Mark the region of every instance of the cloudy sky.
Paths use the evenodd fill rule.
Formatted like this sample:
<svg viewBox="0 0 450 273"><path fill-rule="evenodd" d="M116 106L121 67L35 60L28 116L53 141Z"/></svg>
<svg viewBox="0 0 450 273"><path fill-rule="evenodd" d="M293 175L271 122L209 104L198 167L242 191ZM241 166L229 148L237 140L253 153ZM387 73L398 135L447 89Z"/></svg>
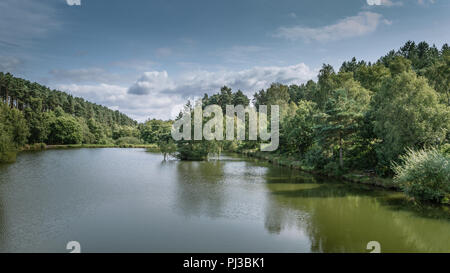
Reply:
<svg viewBox="0 0 450 273"><path fill-rule="evenodd" d="M121 111L140 121L150 118L162 118L173 117L187 99L218 91L221 86L226 85L250 95L274 82L299 84L315 77L322 63L329 63L338 68L342 62L354 56L360 59L374 61L390 50L399 48L406 40L425 41L439 46L450 41L450 1L444 0L207 0L0 0L0 71L9 71L16 75L87 99Z"/></svg>

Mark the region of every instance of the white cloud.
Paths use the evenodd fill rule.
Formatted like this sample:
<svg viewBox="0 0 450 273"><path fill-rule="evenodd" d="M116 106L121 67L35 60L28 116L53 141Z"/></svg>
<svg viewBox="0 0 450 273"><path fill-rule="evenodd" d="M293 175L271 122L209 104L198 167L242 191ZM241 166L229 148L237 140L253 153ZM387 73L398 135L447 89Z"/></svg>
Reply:
<svg viewBox="0 0 450 273"><path fill-rule="evenodd" d="M87 100L93 102L106 106L113 110L118 110L141 122L142 122L149 118L158 118L162 119L175 118L186 102L185 98L175 94L150 94L138 96L127 93L128 88L123 86L106 84L102 83L102 84L91 85L65 84L55 85L54 88L67 92L78 97L82 97Z"/></svg>
<svg viewBox="0 0 450 273"><path fill-rule="evenodd" d="M66 3L71 6L77 5L75 6L81 6L81 0L66 0Z"/></svg>
<svg viewBox="0 0 450 273"><path fill-rule="evenodd" d="M196 71L187 73L176 79L171 79L166 71L160 72L156 71L144 73L128 90L129 94L142 95L148 95L150 94L157 95L162 93L167 94L176 94L186 98L190 97L201 96L205 93L217 92L222 86L226 85L235 90L240 89L248 95L252 95L255 92L268 87L271 83L276 82L287 84L298 84L314 78L317 72L312 70L307 65L301 63L296 65L281 67L277 66L263 67L255 67L250 69L239 71L219 71L215 72L203 71Z"/></svg>
<svg viewBox="0 0 450 273"><path fill-rule="evenodd" d="M176 85L174 83L169 77L167 72L165 71L160 72L156 71L150 72L145 72L137 81L134 85L129 88L129 93L132 94L139 95L156 94L162 91L175 89Z"/></svg>
<svg viewBox="0 0 450 273"><path fill-rule="evenodd" d="M66 91L76 96L80 96L89 101L90 101L107 105L114 105L126 98L127 93L126 91L127 89L123 87L115 85L103 84L91 85L65 84L62 84L55 86L62 91Z"/></svg>
<svg viewBox="0 0 450 273"><path fill-rule="evenodd" d="M385 6L389 7L396 6L403 6L404 3L400 1L384 0L366 0L368 5L371 6ZM435 2L435 0L415 0L417 3L422 5L427 3L434 4Z"/></svg>
<svg viewBox="0 0 450 273"><path fill-rule="evenodd" d="M227 85L235 91L240 89L251 98L254 92L269 87L272 82L277 82L287 84L299 84L315 78L317 71L312 70L306 65L302 63L296 65L288 66L255 67L250 69L235 72L225 70L213 72L199 70L184 74L175 79L170 77L166 71L157 71L145 72L132 86L128 88L121 84L61 84L55 84L51 87L82 97L87 100L107 106L112 109L120 111L141 122L149 118L158 118L162 119L175 118L187 100L201 97L205 93L212 94L218 92L222 86Z"/></svg>
<svg viewBox="0 0 450 273"><path fill-rule="evenodd" d="M387 7L398 6L403 6L403 2L398 1L386 0L367 0L367 4L370 6L383 6Z"/></svg>
<svg viewBox="0 0 450 273"><path fill-rule="evenodd" d="M345 18L334 24L316 28L300 26L288 27L281 27L274 36L276 37L280 37L292 40L305 39L303 40L309 41L313 40L322 42L339 40L341 39L361 36L375 31L379 25L386 22L381 14L370 12L360 12L358 15Z"/></svg>

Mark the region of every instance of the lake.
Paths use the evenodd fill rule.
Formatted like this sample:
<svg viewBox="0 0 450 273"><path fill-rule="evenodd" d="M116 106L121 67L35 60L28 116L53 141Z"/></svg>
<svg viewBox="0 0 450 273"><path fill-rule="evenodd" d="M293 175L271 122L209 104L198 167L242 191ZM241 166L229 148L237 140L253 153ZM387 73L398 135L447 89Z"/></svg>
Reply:
<svg viewBox="0 0 450 273"><path fill-rule="evenodd" d="M450 211L448 207L412 204L400 193L313 176L298 171L232 155L224 156L219 160L206 162L183 162L174 160L163 162L160 154L150 153L142 149L74 149L21 153L14 165L0 165L0 252L68 252L65 245L70 241L79 241L82 252L369 252L366 248L368 241L379 241L382 252L450 252Z"/></svg>

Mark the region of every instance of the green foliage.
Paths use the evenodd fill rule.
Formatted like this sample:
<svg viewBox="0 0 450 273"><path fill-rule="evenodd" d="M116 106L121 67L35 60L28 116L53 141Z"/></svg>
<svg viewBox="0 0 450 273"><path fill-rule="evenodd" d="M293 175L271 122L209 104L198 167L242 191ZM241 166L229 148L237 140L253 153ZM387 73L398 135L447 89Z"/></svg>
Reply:
<svg viewBox="0 0 450 273"><path fill-rule="evenodd" d="M434 149L420 150L408 150L406 154L401 156L401 164L394 164L393 168L395 172L395 182L399 184L402 190L408 195L421 200L432 201L450 204L450 156L441 154L439 151L433 148Z"/></svg>
<svg viewBox="0 0 450 273"><path fill-rule="evenodd" d="M89 142L85 142L88 143L95 144L99 144L100 140L103 139L104 139L104 129L103 129L101 124L96 121L95 119L91 118L88 120L87 121L88 130L92 135L93 139Z"/></svg>
<svg viewBox="0 0 450 273"><path fill-rule="evenodd" d="M313 101L316 102L319 108L323 109L325 106L332 91L338 87L338 83L336 77L336 73L331 65L324 64L322 68L319 72L318 79L318 87L317 91L314 96Z"/></svg>
<svg viewBox="0 0 450 273"><path fill-rule="evenodd" d="M331 176L339 177L343 175L346 171L343 166L341 166L336 160L329 162L324 166L323 171L327 174Z"/></svg>
<svg viewBox="0 0 450 273"><path fill-rule="evenodd" d="M20 147L26 144L29 135L29 131L24 118L23 114L17 109L7 107L4 103L0 103L0 121L4 126L3 130L7 132L10 136L12 141L16 147Z"/></svg>
<svg viewBox="0 0 450 273"><path fill-rule="evenodd" d="M377 136L381 141L378 146L377 151L379 163L387 167L391 161L396 161L401 154L408 148L422 148L428 145L437 145L446 140L446 135L450 128L450 113L447 107L439 103L438 96L436 92L430 87L425 79L421 77L417 77L413 71L401 73L392 78L387 79L384 83L380 91L376 93L373 104L374 114L374 130Z"/></svg>
<svg viewBox="0 0 450 273"><path fill-rule="evenodd" d="M9 108L6 104L0 102L0 163L10 163L15 161L18 148L24 146L29 133L28 128L22 113L18 110Z"/></svg>
<svg viewBox="0 0 450 273"><path fill-rule="evenodd" d="M161 126L161 121L149 121L143 126L148 126L147 123L152 124L160 124L150 131L153 133L145 133L145 135L155 135L154 139L160 139L158 143L164 155L173 154L179 159L184 160L207 160L209 155L215 155L219 156L225 149L229 151L235 151L239 149L240 144L251 146L249 145L255 145L249 141L244 141L240 142L236 141L228 141L224 140L220 141L192 140L181 140L176 143L176 153L173 153L172 149L174 148L171 144L171 132L172 123L162 124ZM220 92L211 96L205 94L201 101L196 102L201 104L202 108L211 105L218 105L221 107L224 117L225 115L227 105L237 105L248 106L250 101L239 89L235 94L230 88L225 86L221 88ZM185 107L185 111L191 111L191 117L194 118L193 112L194 110L190 102L188 102ZM210 118L203 118L204 125ZM273 85L273 88L277 88L277 85ZM246 130L246 134L248 137L248 130ZM178 118L180 118L182 113L181 112Z"/></svg>
<svg viewBox="0 0 450 273"><path fill-rule="evenodd" d="M166 141L162 140L159 143L158 141L158 146L159 150L163 155L165 161L167 158L167 156L175 154L177 150L177 146L175 142L171 139L167 139Z"/></svg>
<svg viewBox="0 0 450 273"><path fill-rule="evenodd" d="M241 90L239 90L234 94L233 95L232 104L235 105L243 105L244 107L249 105L250 101L248 97L246 95L245 96Z"/></svg>
<svg viewBox="0 0 450 273"><path fill-rule="evenodd" d="M208 94L205 94L201 101L204 108L205 107L209 105L219 105L225 112L226 108L226 105L239 105L248 106L250 101L247 96L243 94L244 93L240 90L239 90L235 93L232 92L231 88L225 86L221 88L220 92L211 96L208 96Z"/></svg>
<svg viewBox="0 0 450 273"><path fill-rule="evenodd" d="M171 132L172 122L170 121L165 121L153 119L147 121L143 124L139 126L140 136L141 139L146 143L157 144L159 141L164 140L171 136Z"/></svg>
<svg viewBox="0 0 450 273"><path fill-rule="evenodd" d="M80 124L74 117L68 116L60 116L51 121L49 125L50 131L51 132L48 138L48 144L78 144L82 142L83 137L82 132L82 128Z"/></svg>
<svg viewBox="0 0 450 273"><path fill-rule="evenodd" d="M254 98L253 100L254 104L258 109L260 105L278 105L281 107L288 104L290 100L291 96L290 95L288 86L277 83L273 83L267 90L262 90L254 94Z"/></svg>
<svg viewBox="0 0 450 273"><path fill-rule="evenodd" d="M395 56L389 64L389 67L392 77L394 77L402 73L411 71L411 61L403 57L399 56Z"/></svg>
<svg viewBox="0 0 450 273"><path fill-rule="evenodd" d="M107 137L100 139L98 142L98 144L103 145L114 145L115 143L115 141L111 138L105 138Z"/></svg>
<svg viewBox="0 0 450 273"><path fill-rule="evenodd" d="M28 139L28 143L40 143L46 141L49 133L49 113L43 113L40 106L36 111L31 108L25 108L24 112L30 132L30 135Z"/></svg>
<svg viewBox="0 0 450 273"><path fill-rule="evenodd" d="M450 143L447 143L443 145L442 146L440 150L442 154L446 155L450 155Z"/></svg>
<svg viewBox="0 0 450 273"><path fill-rule="evenodd" d="M339 164L340 168L344 168L344 152L346 144L358 130L363 119L364 113L368 107L370 96L370 92L363 88L356 82L352 79L351 79L342 84L343 87L332 92L325 106L324 112L319 115L319 121L316 127L319 142L325 147L328 147L332 150L339 149Z"/></svg>
<svg viewBox="0 0 450 273"><path fill-rule="evenodd" d="M450 107L450 51L446 51L443 55L441 60L436 61L434 64L425 70L425 75L429 81L430 85L434 87L434 88L441 96L441 102L445 103Z"/></svg>
<svg viewBox="0 0 450 273"><path fill-rule="evenodd" d="M208 158L208 154L209 154L207 141L181 141L177 143L177 150L176 157L181 160L188 160L195 161L204 160Z"/></svg>
<svg viewBox="0 0 450 273"><path fill-rule="evenodd" d="M159 150L163 155L165 161L169 155L174 155L177 150L177 145L173 140L171 135L172 121L165 121L153 119L147 121L139 126L140 134L142 140L146 143L157 144Z"/></svg>
<svg viewBox="0 0 450 273"><path fill-rule="evenodd" d="M196 161L207 160L212 147L211 141L204 140L186 140L182 139L176 143L177 147L175 156L181 160L189 160ZM185 108L185 111L190 111L192 119L194 118L193 112L193 108L191 106L189 102L188 102ZM181 118L181 112L179 116ZM205 120L202 121L205 122ZM190 123L193 124L193 122ZM186 130L186 128L183 129Z"/></svg>
<svg viewBox="0 0 450 273"><path fill-rule="evenodd" d="M62 125L74 125L69 129L78 131L76 123L80 124L83 143L96 143L112 137L113 131L118 132L115 137L132 136L139 137L139 132L136 127L137 122L118 111L112 111L106 107L88 102L81 98L74 97L66 93L50 89L44 86L14 77L9 73L0 72L0 101L4 108L8 109L8 119L0 121L13 123L13 127L6 124L10 131L15 146L19 147L29 144L46 142L50 144L70 141L74 141L72 145L80 141L79 134L71 131L68 136L64 136L59 132L51 130L59 130Z"/></svg>
<svg viewBox="0 0 450 273"><path fill-rule="evenodd" d="M317 91L317 85L314 81L310 80L305 84L297 85L293 85L289 86L290 103L291 102L298 103L300 100L313 101L314 98Z"/></svg>
<svg viewBox="0 0 450 273"><path fill-rule="evenodd" d="M280 138L280 149L282 149L288 153L303 155L313 142L315 134L314 136L315 117L317 114L316 104L310 101L300 100L296 111L293 116L287 116L282 123Z"/></svg>
<svg viewBox="0 0 450 273"><path fill-rule="evenodd" d="M10 136L1 123L0 126L0 164L3 163L11 163L15 161L16 157L16 149L14 146L11 135Z"/></svg>
<svg viewBox="0 0 450 273"><path fill-rule="evenodd" d="M377 92L380 88L383 81L388 77L390 77L390 70L381 64L376 64L368 66L368 65L361 66L355 71L354 76L357 81L365 88L374 92Z"/></svg>
<svg viewBox="0 0 450 273"><path fill-rule="evenodd" d="M305 154L303 161L304 165L311 168L312 169L319 170L323 170L328 163L330 163L330 156L323 150L322 146L321 146L316 143L314 143L308 150Z"/></svg>
<svg viewBox="0 0 450 273"><path fill-rule="evenodd" d="M135 137L122 137L118 139L115 142L116 145L124 145L128 144L135 145L142 144L142 141L139 139Z"/></svg>
<svg viewBox="0 0 450 273"><path fill-rule="evenodd" d="M124 137L134 137L138 138L140 133L138 129L136 127L132 126L115 126L112 132L112 138L114 139L118 139Z"/></svg>

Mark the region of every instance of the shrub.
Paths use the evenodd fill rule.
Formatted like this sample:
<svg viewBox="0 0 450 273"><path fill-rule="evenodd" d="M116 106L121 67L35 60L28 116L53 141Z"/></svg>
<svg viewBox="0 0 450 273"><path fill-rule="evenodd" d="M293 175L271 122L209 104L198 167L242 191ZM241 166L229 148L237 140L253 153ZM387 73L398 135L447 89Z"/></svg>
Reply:
<svg viewBox="0 0 450 273"><path fill-rule="evenodd" d="M142 144L142 141L139 139L135 137L122 137L116 140L116 145L124 146L125 145L129 144L133 145Z"/></svg>
<svg viewBox="0 0 450 273"><path fill-rule="evenodd" d="M109 138L103 138L99 140L98 143L98 144L105 145L113 145L115 144L113 139Z"/></svg>
<svg viewBox="0 0 450 273"><path fill-rule="evenodd" d="M177 146L177 152L175 156L179 159L182 160L201 161L207 159L208 153L207 147L206 147L205 143L194 141L186 141L181 143L179 142Z"/></svg>
<svg viewBox="0 0 450 273"><path fill-rule="evenodd" d="M325 167L330 161L324 154L324 152L321 146L316 144L313 144L306 153L303 162L306 166L311 167L318 170L323 170Z"/></svg>
<svg viewBox="0 0 450 273"><path fill-rule="evenodd" d="M42 150L45 150L46 148L46 144L44 143L36 143L32 146L30 146L32 150L38 151Z"/></svg>
<svg viewBox="0 0 450 273"><path fill-rule="evenodd" d="M170 141L162 141L158 142L158 147L160 151L163 155L165 161L167 158L167 156L173 155L175 154L177 150L177 146L175 142L172 140L168 140Z"/></svg>
<svg viewBox="0 0 450 273"><path fill-rule="evenodd" d="M347 170L346 169L341 167L338 162L332 161L330 162L324 166L324 172L328 174L329 175L339 177L337 176L341 176L345 174Z"/></svg>
<svg viewBox="0 0 450 273"><path fill-rule="evenodd" d="M425 200L443 203L450 203L450 155L444 155L434 148L433 149L414 151L416 150L408 150L406 154L400 157L402 164L393 164L393 169L395 173L394 182L398 184L405 193L410 196L420 200Z"/></svg>

